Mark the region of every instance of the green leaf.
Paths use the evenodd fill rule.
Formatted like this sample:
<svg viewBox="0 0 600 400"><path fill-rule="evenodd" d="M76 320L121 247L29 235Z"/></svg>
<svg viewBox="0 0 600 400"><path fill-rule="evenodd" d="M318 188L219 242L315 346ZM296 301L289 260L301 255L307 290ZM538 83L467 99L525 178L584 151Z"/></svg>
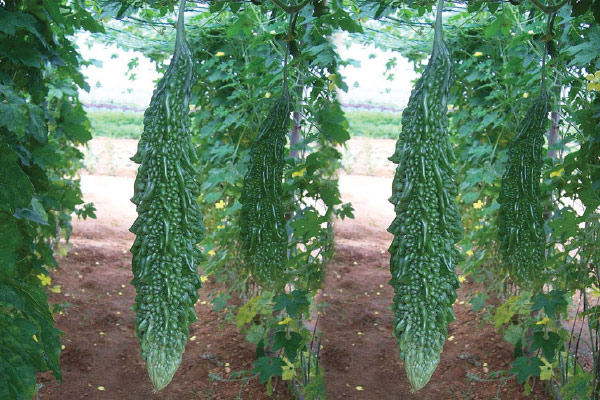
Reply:
<svg viewBox="0 0 600 400"><path fill-rule="evenodd" d="M13 278L17 269L17 249L19 248L21 241L21 236L15 219L6 213L0 212L0 277L5 276L8 278Z"/></svg>
<svg viewBox="0 0 600 400"><path fill-rule="evenodd" d="M543 308L545 313L549 318L553 318L557 317L559 313L566 313L566 310L568 303L565 297L567 295L563 290L554 289L548 293L541 293L532 299L534 303L532 309L534 311L539 310Z"/></svg>
<svg viewBox="0 0 600 400"><path fill-rule="evenodd" d="M557 351L562 348L561 338L556 332L550 332L538 331L534 332L531 350L535 351L541 348L543 356L550 362L552 362L554 358Z"/></svg>
<svg viewBox="0 0 600 400"><path fill-rule="evenodd" d="M544 365L542 361L537 357L532 357L522 356L513 361L512 366L510 373L513 373L517 374L517 380L519 384L523 384L529 377L534 376L539 377L540 373L540 367Z"/></svg>
<svg viewBox="0 0 600 400"><path fill-rule="evenodd" d="M17 318L0 310L0 398L10 400L31 400L35 393L36 379L35 373L42 370L44 366L39 354L39 346L32 337L38 332L36 326L23 318Z"/></svg>
<svg viewBox="0 0 600 400"><path fill-rule="evenodd" d="M0 161L0 212L6 212L10 214L14 213L17 208L21 208L29 206L34 192L34 188L28 177L17 164L18 158L17 154L6 144L0 142L0 154L2 154Z"/></svg>
<svg viewBox="0 0 600 400"><path fill-rule="evenodd" d="M286 356L291 362L294 362L302 345L303 341L303 337L299 333L295 332L290 332L280 331L275 334L275 338L273 344L273 350L277 351L283 348Z"/></svg>
<svg viewBox="0 0 600 400"><path fill-rule="evenodd" d="M307 311L309 303L307 296L309 292L297 289L288 294L286 293L280 293L275 300L276 303L274 307L275 311L283 310L285 308L289 316L294 319L298 317L299 312Z"/></svg>
<svg viewBox="0 0 600 400"><path fill-rule="evenodd" d="M0 127L5 126L10 131L21 137L25 132L26 126L25 122L26 118L25 110L23 106L25 103L23 99L18 95L8 86L0 85L0 111ZM0 47L0 55L2 51Z"/></svg>
<svg viewBox="0 0 600 400"><path fill-rule="evenodd" d="M271 377L276 376L281 376L283 371L282 367L286 365L284 361L279 357L275 357L263 356L254 362L254 368L252 371L253 374L259 374L259 379L261 384L265 384Z"/></svg>
<svg viewBox="0 0 600 400"><path fill-rule="evenodd" d="M14 280L3 280L0 274L0 305L11 307L21 312L23 316L33 323L36 327L36 335L42 352L38 351L40 359L44 361L42 370L49 368L53 371L55 377L60 380L62 377L59 364L60 350L60 331L54 327L54 320L48 305L45 292L41 288L34 286L25 286L20 284Z"/></svg>
<svg viewBox="0 0 600 400"><path fill-rule="evenodd" d="M31 200L31 204L29 208L23 208L17 209L14 215L17 218L22 219L26 219L39 224L44 225L48 225L48 216L42 204L34 196Z"/></svg>

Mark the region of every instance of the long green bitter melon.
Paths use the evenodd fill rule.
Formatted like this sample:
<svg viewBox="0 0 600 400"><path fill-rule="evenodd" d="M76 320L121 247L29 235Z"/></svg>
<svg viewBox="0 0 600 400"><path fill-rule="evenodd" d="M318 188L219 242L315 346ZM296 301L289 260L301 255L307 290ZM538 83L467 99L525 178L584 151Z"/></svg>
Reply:
<svg viewBox="0 0 600 400"><path fill-rule="evenodd" d="M450 53L444 41L441 26L441 9L443 1L439 0L432 55L426 68L414 88L402 117L402 130L396 145L396 150L390 160L398 164L393 182L391 202L395 206L396 217L387 230L395 236L389 249L391 278L390 283L396 292L393 301L394 321L394 333L398 341L400 357L404 360L407 376L413 390L418 390L426 385L438 365L447 334L447 324L454 320L453 305L459 283L454 269L459 256L455 244L462 236L462 227L458 210L454 200L457 192L452 164L454 157L448 134L447 100L452 79Z"/></svg>
<svg viewBox="0 0 600 400"><path fill-rule="evenodd" d="M286 135L290 120L290 100L286 90L283 95L275 101L266 118L261 125L259 133L251 147L249 168L245 176L243 190L240 200L242 206L240 222L242 249L246 264L254 280L265 288L280 289L285 280L283 275L287 259L287 247L288 243L286 225L282 200L282 184Z"/></svg>
<svg viewBox="0 0 600 400"><path fill-rule="evenodd" d="M130 229L137 236L131 250L133 255L132 266L134 277L132 283L136 288L137 294L134 308L136 312L136 332L151 381L156 391L166 387L179 367L189 334L189 326L196 318L194 306L197 300L201 282L197 269L201 254L196 244L204 237L204 226L197 200L200 188L195 180L196 172L193 164L197 159L190 132L189 102L193 77L193 64L191 51L186 42L183 24L184 0L181 0L174 55L166 72L159 82L144 116L144 130L138 145L138 150L132 160L140 164L134 186L135 194L131 201L137 205L138 217Z"/></svg>
<svg viewBox="0 0 600 400"><path fill-rule="evenodd" d="M545 260L545 236L544 223L540 201L540 184L544 138L548 122L549 102L545 87L541 93L533 102L518 128L518 132L509 146L507 166L502 180L502 188L498 201L500 205L498 223L499 235L501 242L500 248L504 264L513 281L525 288L533 289Z"/></svg>

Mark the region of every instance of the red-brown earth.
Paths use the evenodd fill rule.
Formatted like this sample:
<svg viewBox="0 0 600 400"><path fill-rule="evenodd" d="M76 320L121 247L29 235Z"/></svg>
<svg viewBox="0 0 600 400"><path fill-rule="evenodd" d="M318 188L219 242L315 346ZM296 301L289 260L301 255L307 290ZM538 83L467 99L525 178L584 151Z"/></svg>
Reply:
<svg viewBox="0 0 600 400"><path fill-rule="evenodd" d="M49 293L52 303L70 303L57 316L57 326L64 332L61 365L64 377L62 384L53 379L49 373L41 374L38 398L52 400L89 399L268 399L265 387L255 379L245 380L231 379L231 372L251 369L254 355L253 346L246 342L233 324L224 321L206 301L206 293L217 286L208 281L197 304L198 320L191 328L192 340L188 343L181 367L169 387L155 395L152 391L134 334L135 313L131 310L136 292L129 284L131 278L129 249L134 236L127 231L135 217L135 210L129 199L132 195L134 169L125 156L135 152L135 141L95 139L86 153L90 172L81 177L85 200L96 203L98 220L75 221L68 254L59 258L59 267L52 275L52 285L60 285L60 293ZM470 309L466 296L477 287L467 280L459 290L455 311L457 320L449 326L449 337L438 368L429 384L415 395L410 392L392 333L392 315L389 309L393 292L387 283L389 276L387 248L392 237L386 230L394 211L387 200L390 194L393 166L384 160L374 160L364 151L365 139L353 140L345 154L355 154L352 173L369 173L375 170L380 177L342 174L340 178L342 197L354 204L356 219L340 221L335 225L336 253L328 269L325 285L318 297L326 306L318 326L324 333L322 355L328 399L473 399L525 399L524 388L513 379L499 380L489 377L494 371L511 369L512 349L495 330ZM393 141L380 140L373 145L385 147L388 153L393 152ZM531 398L547 399L538 382ZM293 398L279 385L273 398Z"/></svg>

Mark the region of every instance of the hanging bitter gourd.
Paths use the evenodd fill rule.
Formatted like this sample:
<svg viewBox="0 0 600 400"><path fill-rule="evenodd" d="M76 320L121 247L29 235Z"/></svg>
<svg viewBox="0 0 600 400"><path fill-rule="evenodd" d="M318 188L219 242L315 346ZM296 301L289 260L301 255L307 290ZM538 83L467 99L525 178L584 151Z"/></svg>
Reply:
<svg viewBox="0 0 600 400"><path fill-rule="evenodd" d="M259 133L251 146L249 167L244 179L244 184L240 201L242 205L240 223L242 250L246 264L254 280L265 288L280 289L285 282L283 276L286 263L288 242L282 195L282 184L284 161L284 151L290 118L290 99L286 89L283 95L276 100L259 129Z"/></svg>
<svg viewBox="0 0 600 400"><path fill-rule="evenodd" d="M136 332L151 381L156 391L168 385L181 362L182 356L189 334L189 326L196 318L194 306L197 300L201 281L197 271L197 265L202 256L197 246L204 234L204 227L197 200L200 188L195 180L196 172L193 163L197 160L190 132L189 101L191 93L193 70L191 51L185 40L183 21L184 0L181 0L174 55L166 72L159 82L144 116L144 130L138 145L138 150L132 160L140 164L135 182L135 194L131 201L137 205L138 217L130 229L137 236L131 250L133 255L132 266L134 277L132 283L136 288L137 294L134 308L136 312Z"/></svg>
<svg viewBox="0 0 600 400"><path fill-rule="evenodd" d="M520 124L516 135L509 146L508 160L503 178L501 191L498 201L500 205L498 223L499 235L501 242L500 248L504 264L510 276L516 283L525 288L534 289L545 259L545 236L544 223L540 201L540 184L544 138L548 122L549 102L545 86L541 93L533 102Z"/></svg>
<svg viewBox="0 0 600 400"><path fill-rule="evenodd" d="M441 19L442 0L439 0L432 55L426 68L412 92L402 117L402 131L397 142L395 152L390 160L398 164L393 182L391 201L395 208L396 217L387 231L395 235L389 250L391 278L390 283L395 291L393 304L394 320L394 333L398 341L400 357L404 360L407 376L413 390L418 390L425 386L438 365L447 333L447 324L454 320L453 305L459 283L454 268L459 256L455 244L462 236L462 227L458 210L454 200L457 193L457 186L454 181L455 173L451 164L454 159L448 133L447 100L452 79L450 54L442 36Z"/></svg>

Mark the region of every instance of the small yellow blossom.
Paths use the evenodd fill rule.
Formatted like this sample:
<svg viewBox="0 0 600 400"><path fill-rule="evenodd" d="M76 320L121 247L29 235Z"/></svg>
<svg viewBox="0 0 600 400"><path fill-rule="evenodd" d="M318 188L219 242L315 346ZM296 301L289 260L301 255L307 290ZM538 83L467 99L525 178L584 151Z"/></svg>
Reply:
<svg viewBox="0 0 600 400"><path fill-rule="evenodd" d="M194 335L192 336L191 336L189 340L192 341L194 341L198 338Z"/></svg>
<svg viewBox="0 0 600 400"><path fill-rule="evenodd" d="M483 225L477 225L473 228L476 230L479 230L483 228Z"/></svg>
<svg viewBox="0 0 600 400"><path fill-rule="evenodd" d="M225 225L219 225L215 228L218 230L221 230L225 228Z"/></svg>
<svg viewBox="0 0 600 400"><path fill-rule="evenodd" d="M478 51L477 51L472 55L475 57L480 57L484 54L482 52Z"/></svg>
<svg viewBox="0 0 600 400"><path fill-rule="evenodd" d="M302 168L301 170L293 172L291 176L292 176L292 178L296 177L300 177L304 176L305 172L306 172L306 168Z"/></svg>
<svg viewBox="0 0 600 400"><path fill-rule="evenodd" d="M536 322L537 325L545 325L549 323L550 321L551 320L547 317L545 317L541 320Z"/></svg>
<svg viewBox="0 0 600 400"><path fill-rule="evenodd" d="M467 278L463 275L459 275L458 278L460 283L464 282L466 279Z"/></svg>
<svg viewBox="0 0 600 400"><path fill-rule="evenodd" d="M38 274L37 277L41 282L43 286L49 286L51 283L51 278L48 276L44 274Z"/></svg>
<svg viewBox="0 0 600 400"><path fill-rule="evenodd" d="M226 203L222 200L219 201L219 202L215 204L215 208L218 209L223 209L225 207Z"/></svg>
<svg viewBox="0 0 600 400"><path fill-rule="evenodd" d="M527 92L526 92L522 94L523 98L528 98L529 97L529 93Z"/></svg>
<svg viewBox="0 0 600 400"><path fill-rule="evenodd" d="M221 57L225 55L225 53L221 51L220 51L216 53L216 57Z"/></svg>
<svg viewBox="0 0 600 400"><path fill-rule="evenodd" d="M98 388L96 388L100 391L105 391L106 390L104 386L98 386Z"/></svg>
<svg viewBox="0 0 600 400"><path fill-rule="evenodd" d="M206 282L207 280L208 282L208 277L205 275L201 275L201 279L200 277L202 283Z"/></svg>
<svg viewBox="0 0 600 400"><path fill-rule="evenodd" d="M363 391L364 390L362 386L356 386L356 390L359 391Z"/></svg>
<svg viewBox="0 0 600 400"><path fill-rule="evenodd" d="M562 176L564 172L564 168L562 168L556 171L551 172L549 176L552 177L558 177Z"/></svg>
<svg viewBox="0 0 600 400"><path fill-rule="evenodd" d="M271 93L270 92L266 92L264 96L266 99L267 97L267 99L271 97Z"/></svg>
<svg viewBox="0 0 600 400"><path fill-rule="evenodd" d="M472 256L474 254L473 250L467 250L466 253L467 256Z"/></svg>
<svg viewBox="0 0 600 400"><path fill-rule="evenodd" d="M454 336L450 336L449 338L448 336L448 341L454 341L455 337Z"/></svg>
<svg viewBox="0 0 600 400"><path fill-rule="evenodd" d="M477 201L477 202L473 204L473 208L476 209L481 209L483 207L484 203L480 200Z"/></svg>
<svg viewBox="0 0 600 400"><path fill-rule="evenodd" d="M65 350L66 346L64 344L62 345L61 346L61 350Z"/></svg>
<svg viewBox="0 0 600 400"><path fill-rule="evenodd" d="M293 321L292 320L290 317L287 317L283 320L278 322L278 325L286 325Z"/></svg>
<svg viewBox="0 0 600 400"><path fill-rule="evenodd" d="M206 253L210 256L214 256L216 254L215 250L211 250L213 249L210 250Z"/></svg>

